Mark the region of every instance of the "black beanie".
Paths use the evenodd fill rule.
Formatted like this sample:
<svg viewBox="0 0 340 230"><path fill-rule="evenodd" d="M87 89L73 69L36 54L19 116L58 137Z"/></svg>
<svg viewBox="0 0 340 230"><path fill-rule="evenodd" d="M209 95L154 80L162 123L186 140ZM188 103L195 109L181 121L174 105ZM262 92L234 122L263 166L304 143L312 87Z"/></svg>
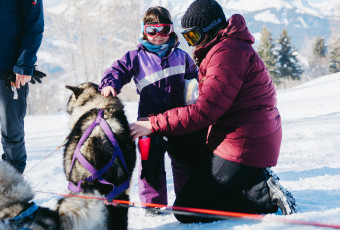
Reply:
<svg viewBox="0 0 340 230"><path fill-rule="evenodd" d="M186 11L184 15L181 20L181 24L182 28L190 28L196 26L201 29L205 33L209 33L207 34L213 35L226 24L226 18L223 11L222 7L214 0L195 0L189 7Z"/></svg>

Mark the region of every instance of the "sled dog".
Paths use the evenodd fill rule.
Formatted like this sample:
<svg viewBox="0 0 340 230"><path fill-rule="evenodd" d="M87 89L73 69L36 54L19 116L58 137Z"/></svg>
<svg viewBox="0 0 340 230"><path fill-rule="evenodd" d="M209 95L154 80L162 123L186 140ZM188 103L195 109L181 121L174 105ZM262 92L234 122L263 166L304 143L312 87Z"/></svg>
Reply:
<svg viewBox="0 0 340 230"><path fill-rule="evenodd" d="M57 230L61 229L86 230L94 229L98 230L103 229L107 229L106 226L107 209L102 201L98 200L88 200L71 197L66 197L59 201L58 210L52 210L48 208L39 206L32 201L34 194L30 186L18 172L11 165L4 161L0 161L0 230L17 230L21 229L42 230ZM95 192L95 193L82 194L88 196L99 196L101 195Z"/></svg>
<svg viewBox="0 0 340 230"><path fill-rule="evenodd" d="M71 192L81 196L97 197L124 200L129 200L129 190L130 180L136 159L135 145L130 138L128 122L123 110L123 106L118 98L101 96L97 85L92 83L84 83L76 87L65 86L73 92L68 101L67 110L71 116L71 130L64 151L64 168ZM66 197L59 200L56 210L38 206L32 201L34 194L30 186L18 172L6 162L0 161L0 230L30 229L35 230L56 230L61 229L84 230L127 229L128 219L128 212L127 208L105 205L102 200L90 199L83 199L76 197ZM89 133L89 127L92 128Z"/></svg>
<svg viewBox="0 0 340 230"><path fill-rule="evenodd" d="M71 131L68 137L64 152L64 168L67 179L70 183L69 188L73 193L98 191L103 196L112 199L125 200L129 200L129 186L130 180L136 161L136 147L130 136L130 131L127 119L124 113L123 105L117 97L103 97L98 89L98 85L91 83L84 83L76 87L70 86L65 87L73 92L67 104L67 111L71 117ZM127 229L128 219L128 209L126 208L109 205L107 207L108 214L106 220L107 229ZM101 170L105 173L100 174Z"/></svg>

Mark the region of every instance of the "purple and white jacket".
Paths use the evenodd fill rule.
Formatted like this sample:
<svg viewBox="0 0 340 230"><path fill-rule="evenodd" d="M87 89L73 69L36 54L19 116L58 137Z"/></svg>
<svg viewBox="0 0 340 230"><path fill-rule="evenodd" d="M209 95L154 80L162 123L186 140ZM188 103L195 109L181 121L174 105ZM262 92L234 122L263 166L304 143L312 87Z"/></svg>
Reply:
<svg viewBox="0 0 340 230"><path fill-rule="evenodd" d="M174 46L169 54L161 59L157 54L148 51L142 44L138 44L137 50L129 51L120 59L114 62L111 67L105 70L102 81L99 86L100 91L107 86L112 86L119 94L122 87L133 79L137 88L137 92L140 96L138 114L138 118L148 116L154 114L162 113L172 108L184 106L184 79L189 79L198 78L198 69L188 53L178 48L178 44Z"/></svg>

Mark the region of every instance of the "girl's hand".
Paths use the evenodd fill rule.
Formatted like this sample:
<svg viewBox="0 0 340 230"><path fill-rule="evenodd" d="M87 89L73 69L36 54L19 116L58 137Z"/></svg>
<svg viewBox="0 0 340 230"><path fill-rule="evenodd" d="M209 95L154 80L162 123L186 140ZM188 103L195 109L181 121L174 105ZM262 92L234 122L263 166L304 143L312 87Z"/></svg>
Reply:
<svg viewBox="0 0 340 230"><path fill-rule="evenodd" d="M130 136L132 137L133 141L137 138L143 136L147 136L151 134L152 134L152 128L151 123L148 119L147 121L137 121L134 123L130 124Z"/></svg>
<svg viewBox="0 0 340 230"><path fill-rule="evenodd" d="M101 92L101 95L105 97L109 96L110 94L111 93L113 97L116 97L117 96L117 92L116 91L113 87L109 86L107 86L103 88Z"/></svg>

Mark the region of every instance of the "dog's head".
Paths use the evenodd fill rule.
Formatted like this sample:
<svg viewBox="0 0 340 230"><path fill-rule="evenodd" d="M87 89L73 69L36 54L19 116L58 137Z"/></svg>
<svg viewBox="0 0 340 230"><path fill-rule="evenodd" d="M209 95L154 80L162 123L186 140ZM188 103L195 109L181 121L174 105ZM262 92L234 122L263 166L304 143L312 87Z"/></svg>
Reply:
<svg viewBox="0 0 340 230"><path fill-rule="evenodd" d="M98 85L88 82L87 83L83 83L77 86L72 86L66 85L65 87L68 89L72 90L73 94L71 95L67 104L67 113L72 114L76 108L87 106L89 102L93 101L95 97L100 96L100 92L98 89Z"/></svg>
<svg viewBox="0 0 340 230"><path fill-rule="evenodd" d="M107 97L103 97L98 89L98 85L90 82L86 82L81 84L77 86L70 86L66 85L65 87L73 92L68 101L67 106L67 112L71 115L71 119L72 127L82 115L94 108L98 108L103 109L111 107L115 109L112 109L116 111L123 110L123 106L120 102L119 99L111 96Z"/></svg>

